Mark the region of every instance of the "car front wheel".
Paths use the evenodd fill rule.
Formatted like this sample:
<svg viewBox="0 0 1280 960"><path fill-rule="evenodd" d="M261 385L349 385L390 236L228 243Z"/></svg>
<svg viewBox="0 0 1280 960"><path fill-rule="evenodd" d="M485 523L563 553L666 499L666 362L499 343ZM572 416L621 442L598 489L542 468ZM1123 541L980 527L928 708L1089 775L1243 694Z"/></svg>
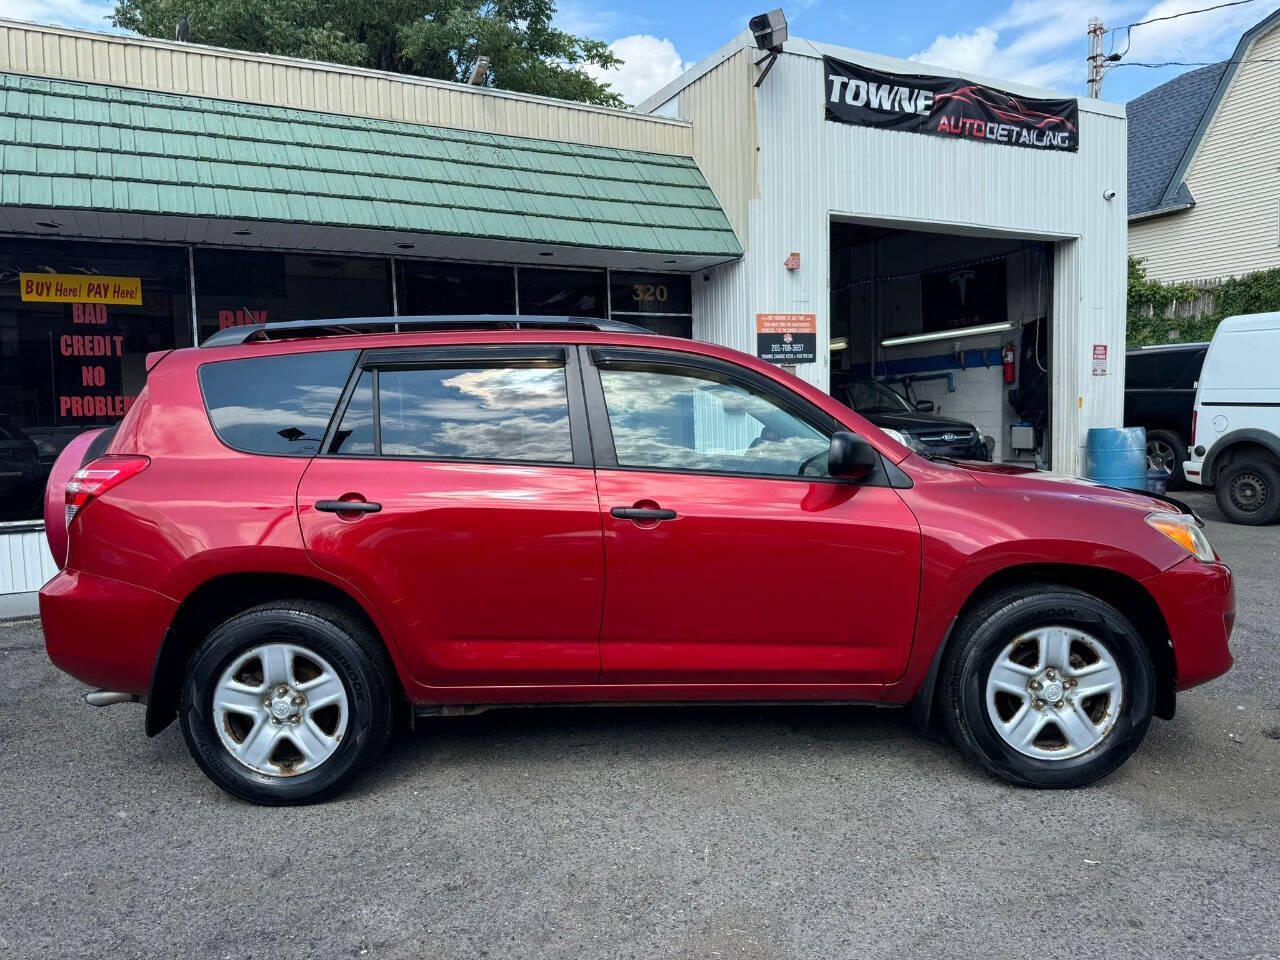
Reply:
<svg viewBox="0 0 1280 960"><path fill-rule="evenodd" d="M338 793L384 747L392 722L392 680L384 652L364 624L329 606L302 601L266 604L236 615L212 631L194 655L185 678L179 714L184 736L194 759L212 780L234 796L257 804L276 805L316 802Z"/></svg>
<svg viewBox="0 0 1280 960"><path fill-rule="evenodd" d="M943 716L952 738L993 774L1019 786L1060 788L1082 786L1108 775L1123 763L1143 740L1155 705L1155 673L1148 649L1132 625L1113 607L1088 594L1072 588L1040 584L1004 591L978 604L958 625L946 662L941 695Z"/></svg>

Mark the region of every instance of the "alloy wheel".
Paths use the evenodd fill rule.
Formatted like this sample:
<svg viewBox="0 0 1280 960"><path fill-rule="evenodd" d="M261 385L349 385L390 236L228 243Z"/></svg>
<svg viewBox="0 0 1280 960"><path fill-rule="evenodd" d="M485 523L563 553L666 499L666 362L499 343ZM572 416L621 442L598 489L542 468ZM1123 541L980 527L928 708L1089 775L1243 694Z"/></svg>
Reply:
<svg viewBox="0 0 1280 960"><path fill-rule="evenodd" d="M329 663L314 652L291 643L273 642L253 647L237 656L221 675L212 693L214 724L222 744L235 759L259 774L274 777L291 777L314 770L331 757L341 744L349 718L348 695L343 681Z"/></svg>
<svg viewBox="0 0 1280 960"><path fill-rule="evenodd" d="M1124 679L1113 655L1098 638L1070 626L1044 626L1020 635L1001 651L988 673L985 692L988 715L997 733L1013 748L1026 756L1048 760L1065 760L1082 755L1098 746L1113 731L1123 701Z"/></svg>
<svg viewBox="0 0 1280 960"><path fill-rule="evenodd" d="M1146 453L1148 470L1159 470L1171 477L1174 473L1176 464L1176 454L1172 447L1163 441L1148 439L1146 446Z"/></svg>

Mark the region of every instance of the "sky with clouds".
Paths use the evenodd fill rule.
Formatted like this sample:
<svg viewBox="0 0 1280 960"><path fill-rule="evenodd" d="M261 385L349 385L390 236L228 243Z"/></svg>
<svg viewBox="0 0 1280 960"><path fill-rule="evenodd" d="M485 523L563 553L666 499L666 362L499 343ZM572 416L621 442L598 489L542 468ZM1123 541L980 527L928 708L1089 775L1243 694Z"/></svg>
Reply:
<svg viewBox="0 0 1280 960"><path fill-rule="evenodd" d="M799 0L783 4L793 35L969 71L993 78L1024 82L1074 94L1084 94L1087 19L1099 15L1110 28L1106 50L1127 51L1121 62L1214 61L1229 58L1241 33L1280 6L1280 0L1250 0L1239 5L1136 27L1126 37L1125 24L1214 5L1223 0L963 0ZM557 18L560 27L609 42L625 65L603 75L628 103L637 103L742 31L749 17L767 8L724 0L559 0ZM0 0L0 16L102 29L113 3L94 0ZM1110 70L1104 82L1105 98L1124 102L1188 68L1147 69L1135 66Z"/></svg>

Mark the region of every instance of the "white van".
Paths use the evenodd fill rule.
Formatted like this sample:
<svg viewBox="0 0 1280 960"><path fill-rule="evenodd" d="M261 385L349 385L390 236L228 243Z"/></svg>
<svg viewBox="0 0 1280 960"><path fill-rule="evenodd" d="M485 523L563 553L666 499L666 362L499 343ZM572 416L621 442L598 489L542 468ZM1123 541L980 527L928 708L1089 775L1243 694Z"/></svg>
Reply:
<svg viewBox="0 0 1280 960"><path fill-rule="evenodd" d="M1280 515L1280 312L1229 317L1220 323L1210 343L1197 386L1189 460L1183 464L1187 481L1214 487L1219 508L1233 522L1256 525L1266 524Z"/></svg>

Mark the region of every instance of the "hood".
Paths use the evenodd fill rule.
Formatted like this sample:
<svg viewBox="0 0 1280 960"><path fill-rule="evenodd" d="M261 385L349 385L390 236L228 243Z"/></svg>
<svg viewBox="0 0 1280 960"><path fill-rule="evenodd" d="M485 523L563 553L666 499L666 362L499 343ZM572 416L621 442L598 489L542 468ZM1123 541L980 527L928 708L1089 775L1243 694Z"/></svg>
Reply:
<svg viewBox="0 0 1280 960"><path fill-rule="evenodd" d="M1139 509L1145 512L1173 510L1191 515L1203 524L1190 506L1175 499L1146 492L1114 487L1083 478L1009 464L984 464L965 462L962 468L984 487L1012 492L1023 492L1029 495L1073 496L1090 501L1107 503Z"/></svg>
<svg viewBox="0 0 1280 960"><path fill-rule="evenodd" d="M917 412L875 412L859 412L864 418L879 427L914 433L935 431L962 433L974 432L977 428L971 423L938 414Z"/></svg>

